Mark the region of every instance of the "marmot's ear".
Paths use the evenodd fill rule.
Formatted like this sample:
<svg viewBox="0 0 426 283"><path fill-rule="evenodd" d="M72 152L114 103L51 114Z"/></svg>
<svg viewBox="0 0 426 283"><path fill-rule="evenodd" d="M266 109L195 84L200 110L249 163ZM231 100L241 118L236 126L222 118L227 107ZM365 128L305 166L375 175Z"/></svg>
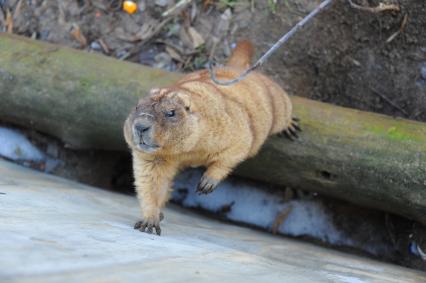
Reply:
<svg viewBox="0 0 426 283"><path fill-rule="evenodd" d="M151 95L155 95L160 94L160 88L152 88L149 93Z"/></svg>
<svg viewBox="0 0 426 283"><path fill-rule="evenodd" d="M179 92L179 91L175 93L174 92L174 97L176 97L179 103L181 103L184 107L186 111L190 111L191 107L191 102L190 95L187 94L183 92Z"/></svg>
<svg viewBox="0 0 426 283"><path fill-rule="evenodd" d="M161 95L162 91L162 89L158 88L152 88L149 92L149 97L151 97L151 99L155 100L155 101L159 99Z"/></svg>

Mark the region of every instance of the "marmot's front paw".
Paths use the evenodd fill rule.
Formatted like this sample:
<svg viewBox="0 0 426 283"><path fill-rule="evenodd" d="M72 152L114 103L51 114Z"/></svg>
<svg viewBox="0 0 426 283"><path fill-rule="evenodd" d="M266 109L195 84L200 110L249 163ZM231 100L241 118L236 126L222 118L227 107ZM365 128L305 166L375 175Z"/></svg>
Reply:
<svg viewBox="0 0 426 283"><path fill-rule="evenodd" d="M218 185L219 181L214 179L207 176L203 176L200 181L197 187L197 193L201 195L202 194L207 194L213 192L217 185Z"/></svg>
<svg viewBox="0 0 426 283"><path fill-rule="evenodd" d="M149 217L143 220L136 222L134 226L134 229L151 234L153 233L153 229L155 228L156 234L160 236L161 234L161 229L159 224L162 219L164 218L163 213L159 213L159 217Z"/></svg>

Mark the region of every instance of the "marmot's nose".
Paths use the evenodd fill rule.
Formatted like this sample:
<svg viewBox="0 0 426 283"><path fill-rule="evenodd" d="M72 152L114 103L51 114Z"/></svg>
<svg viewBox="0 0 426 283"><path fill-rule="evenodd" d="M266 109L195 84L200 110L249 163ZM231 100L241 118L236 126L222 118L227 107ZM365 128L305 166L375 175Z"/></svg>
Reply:
<svg viewBox="0 0 426 283"><path fill-rule="evenodd" d="M141 123L139 122L134 125L135 133L139 136L141 136L148 131L151 127L152 126L147 124Z"/></svg>

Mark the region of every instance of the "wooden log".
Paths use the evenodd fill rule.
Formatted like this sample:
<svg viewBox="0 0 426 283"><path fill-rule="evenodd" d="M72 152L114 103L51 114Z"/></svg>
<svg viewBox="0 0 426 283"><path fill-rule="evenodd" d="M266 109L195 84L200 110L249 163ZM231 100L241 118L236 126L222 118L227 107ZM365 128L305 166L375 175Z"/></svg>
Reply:
<svg viewBox="0 0 426 283"><path fill-rule="evenodd" d="M165 85L177 80L180 75L121 61L108 57L32 40L26 38L2 34L0 38L0 96L2 100L0 104L0 119L9 122L37 129L59 138L69 146L76 149L89 148L95 148L109 150L127 150L122 137L122 128L123 122L138 98L144 95L152 87Z"/></svg>
<svg viewBox="0 0 426 283"><path fill-rule="evenodd" d="M303 131L299 140L293 142L277 137L271 138L256 157L243 163L234 173L245 177L316 192L406 216L426 224L426 124L407 120L330 105L293 96L296 116L300 117ZM8 35L0 35L0 120L26 126L57 137L73 148L91 148L111 150L127 150L122 137L122 124L129 111L139 97L145 94L149 88L170 84L181 76L130 63L118 61L107 57L31 40Z"/></svg>
<svg viewBox="0 0 426 283"><path fill-rule="evenodd" d="M426 123L401 119L332 105L297 97L292 97L296 115L301 118L302 133L298 141L292 142L276 137L271 138L256 157L242 164L236 173L242 176L320 193L375 208L411 217L426 225Z"/></svg>

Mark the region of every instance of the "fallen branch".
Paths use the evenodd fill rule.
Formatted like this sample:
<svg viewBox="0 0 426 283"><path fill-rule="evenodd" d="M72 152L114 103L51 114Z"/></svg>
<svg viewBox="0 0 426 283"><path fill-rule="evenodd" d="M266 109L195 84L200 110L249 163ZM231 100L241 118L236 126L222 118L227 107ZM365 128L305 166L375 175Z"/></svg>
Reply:
<svg viewBox="0 0 426 283"><path fill-rule="evenodd" d="M408 21L408 14L405 14L405 15L401 23L401 25L398 31L397 31L389 37L386 41L386 43L389 43L393 41L398 35L404 31Z"/></svg>
<svg viewBox="0 0 426 283"><path fill-rule="evenodd" d="M387 102L388 104L392 106L399 111L405 115L405 117L408 117L409 115L405 110L398 105L396 104L387 97L378 91L370 87L371 91L378 96L383 100Z"/></svg>
<svg viewBox="0 0 426 283"><path fill-rule="evenodd" d="M399 12L400 10L400 6L396 4L388 4L380 3L378 6L374 7L367 7L356 4L351 0L348 0L349 3L351 7L356 9L373 13L378 13L386 11L394 11Z"/></svg>

